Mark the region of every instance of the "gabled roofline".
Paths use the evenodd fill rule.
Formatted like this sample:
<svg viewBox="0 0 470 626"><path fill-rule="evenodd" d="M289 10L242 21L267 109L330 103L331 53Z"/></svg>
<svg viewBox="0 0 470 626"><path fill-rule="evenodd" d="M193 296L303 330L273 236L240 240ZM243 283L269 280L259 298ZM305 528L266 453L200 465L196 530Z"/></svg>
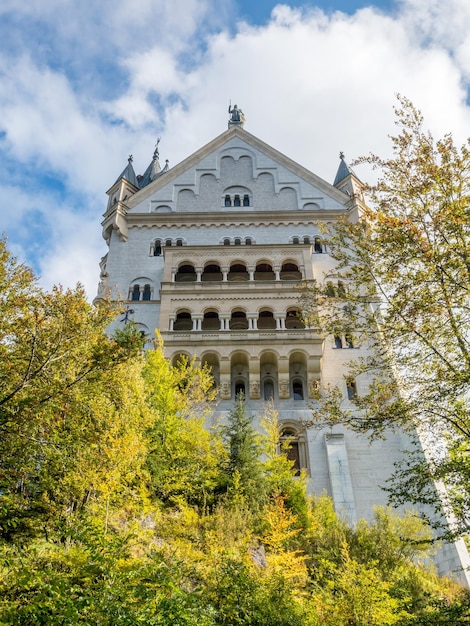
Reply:
<svg viewBox="0 0 470 626"><path fill-rule="evenodd" d="M320 177L248 132L240 126L234 125L175 166L171 168L163 175L134 194L127 202L129 209L149 197L160 188L166 185L196 164L205 156L216 150L233 137L238 137L253 147L264 153L293 173L303 178L343 205L348 201L348 196Z"/></svg>

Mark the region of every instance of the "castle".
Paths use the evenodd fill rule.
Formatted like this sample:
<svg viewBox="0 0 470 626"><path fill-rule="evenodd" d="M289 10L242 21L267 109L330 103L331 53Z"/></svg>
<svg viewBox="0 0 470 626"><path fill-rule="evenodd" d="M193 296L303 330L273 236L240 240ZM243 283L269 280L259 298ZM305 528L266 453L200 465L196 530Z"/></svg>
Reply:
<svg viewBox="0 0 470 626"><path fill-rule="evenodd" d="M236 105L229 109L228 129L174 167L160 166L158 146L144 175L136 176L131 159L108 192L109 200L102 225L109 252L102 260L98 299L105 296L126 301L126 310L112 323L115 328L132 318L144 334L152 338L157 327L163 338L166 356L175 364L183 354L211 367L218 389L217 417L223 417L233 406L236 394L243 391L247 409L256 423L270 399L279 413L282 437L290 437L290 455L296 468L307 472L309 493L329 493L339 514L353 524L361 517L372 518L374 505L387 503L386 493L381 489L409 443L403 433L392 433L385 439L373 443L338 426L327 430L305 428L304 423L312 417L308 406L317 391L328 384L342 388L346 408L355 394L365 393L369 381L365 375L347 382L347 362L368 352L353 335L325 337L302 321L297 285L301 281L314 281L340 295L345 286L338 278L321 223L333 224L341 217L357 221L363 206L363 186L341 154L338 172L332 185L246 131L244 114ZM453 572L467 585L465 568L470 563L462 541L442 546L435 560L441 573Z"/></svg>

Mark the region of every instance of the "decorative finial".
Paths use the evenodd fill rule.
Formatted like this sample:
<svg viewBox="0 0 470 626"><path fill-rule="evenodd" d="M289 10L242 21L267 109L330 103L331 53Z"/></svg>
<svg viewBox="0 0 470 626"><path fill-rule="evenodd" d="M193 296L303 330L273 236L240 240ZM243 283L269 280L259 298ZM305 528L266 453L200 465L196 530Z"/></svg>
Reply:
<svg viewBox="0 0 470 626"><path fill-rule="evenodd" d="M131 153L128 158L128 162L131 163L133 162L133 156Z"/></svg>
<svg viewBox="0 0 470 626"><path fill-rule="evenodd" d="M340 151L339 156L340 159L343 160L344 160L344 155L343 151Z"/></svg>
<svg viewBox="0 0 470 626"><path fill-rule="evenodd" d="M158 147L161 139L159 136L155 145L155 150L153 156L154 159L158 159L159 157L159 152Z"/></svg>

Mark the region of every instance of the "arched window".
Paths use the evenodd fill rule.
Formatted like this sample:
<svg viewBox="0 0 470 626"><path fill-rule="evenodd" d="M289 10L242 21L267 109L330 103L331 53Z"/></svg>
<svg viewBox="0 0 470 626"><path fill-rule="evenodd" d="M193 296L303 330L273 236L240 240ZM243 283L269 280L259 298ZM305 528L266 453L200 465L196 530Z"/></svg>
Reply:
<svg viewBox="0 0 470 626"><path fill-rule="evenodd" d="M191 314L185 311L183 312L179 312L176 317L173 327L174 331L188 331L192 330L192 321Z"/></svg>
<svg viewBox="0 0 470 626"><path fill-rule="evenodd" d="M251 245L252 243L252 239L250 238L246 238L245 241L245 245Z"/></svg>
<svg viewBox="0 0 470 626"><path fill-rule="evenodd" d="M272 380L270 379L266 379L263 383L263 393L264 399L265 401L269 401L274 399L274 384Z"/></svg>
<svg viewBox="0 0 470 626"><path fill-rule="evenodd" d="M354 378L348 378L346 382L348 400L352 400L357 397L357 387L356 382Z"/></svg>
<svg viewBox="0 0 470 626"><path fill-rule="evenodd" d="M234 245L238 245L237 246L241 245L241 239L239 238L235 238L234 243Z"/></svg>
<svg viewBox="0 0 470 626"><path fill-rule="evenodd" d="M299 379L294 379L292 386L293 398L295 400L303 400L304 398L303 385L302 381L298 380Z"/></svg>
<svg viewBox="0 0 470 626"><path fill-rule="evenodd" d="M305 236L303 239L303 243L305 244L309 244L311 243L310 238L309 236Z"/></svg>
<svg viewBox="0 0 470 626"><path fill-rule="evenodd" d="M259 263L256 267L254 276L255 280L275 280L275 274L273 270L271 265L267 263Z"/></svg>
<svg viewBox="0 0 470 626"><path fill-rule="evenodd" d="M231 317L229 324L230 330L248 330L248 321L246 317L246 313L243 311L233 311Z"/></svg>
<svg viewBox="0 0 470 626"><path fill-rule="evenodd" d="M338 296L342 298L346 297L346 291L344 283L342 281L338 281Z"/></svg>
<svg viewBox="0 0 470 626"><path fill-rule="evenodd" d="M161 256L162 252L162 248L161 241L159 240L157 240L154 245L154 256Z"/></svg>
<svg viewBox="0 0 470 626"><path fill-rule="evenodd" d="M245 382L243 381L236 381L235 384L235 396L238 397L241 395L243 400L246 398L245 387Z"/></svg>
<svg viewBox="0 0 470 626"><path fill-rule="evenodd" d="M196 273L194 267L190 264L184 264L178 268L178 270L175 276L175 282L192 282L196 281Z"/></svg>
<svg viewBox="0 0 470 626"><path fill-rule="evenodd" d="M352 333L348 332L345 335L345 339L347 347L349 348L353 348L354 346L353 337Z"/></svg>
<svg viewBox="0 0 470 626"><path fill-rule="evenodd" d="M329 297L335 297L336 295L335 288L332 282L330 281L329 280L326 284L326 295Z"/></svg>
<svg viewBox="0 0 470 626"><path fill-rule="evenodd" d="M295 329L305 329L305 324L302 320L300 311L296 309L288 309L285 322L286 329L290 330Z"/></svg>
<svg viewBox="0 0 470 626"><path fill-rule="evenodd" d="M206 311L204 315L202 322L202 331L216 331L220 330L220 323L218 313L215 311Z"/></svg>
<svg viewBox="0 0 470 626"><path fill-rule="evenodd" d="M273 312L269 310L264 310L259 313L258 322L258 329L263 330L274 330L276 327L276 323L274 317Z"/></svg>
<svg viewBox="0 0 470 626"><path fill-rule="evenodd" d="M314 252L317 253L321 253L323 252L323 248L321 239L319 237L315 237L314 242Z"/></svg>
<svg viewBox="0 0 470 626"><path fill-rule="evenodd" d="M288 460L292 461L292 469L295 470L295 475L300 475L301 466L300 457L300 449L298 436L294 429L290 428L282 428L280 435L280 448L286 455Z"/></svg>
<svg viewBox="0 0 470 626"><path fill-rule="evenodd" d="M222 281L223 277L220 266L216 264L207 264L204 268L201 278L202 282L209 282Z"/></svg>
<svg viewBox="0 0 470 626"><path fill-rule="evenodd" d="M224 203L226 207L230 207L231 205L231 200L230 195L226 195L225 198Z"/></svg>
<svg viewBox="0 0 470 626"><path fill-rule="evenodd" d="M139 301L140 299L140 285L136 284L137 285L134 285L132 289L131 300L134 301Z"/></svg>
<svg viewBox="0 0 470 626"><path fill-rule="evenodd" d="M229 281L249 281L249 275L247 271L246 266L242 264L235 263L231 266L227 277Z"/></svg>
<svg viewBox="0 0 470 626"><path fill-rule="evenodd" d="M243 196L243 206L248 206L250 205L248 193Z"/></svg>
<svg viewBox="0 0 470 626"><path fill-rule="evenodd" d="M177 239L176 242L176 246L180 247L183 246L183 240L181 239Z"/></svg>
<svg viewBox="0 0 470 626"><path fill-rule="evenodd" d="M292 241L292 243L298 245L299 243L299 237L294 237Z"/></svg>
<svg viewBox="0 0 470 626"><path fill-rule="evenodd" d="M240 207L241 205L240 197L239 195L235 195L234 200L234 207Z"/></svg>
<svg viewBox="0 0 470 626"><path fill-rule="evenodd" d="M342 339L340 335L335 335L334 338L335 348L341 349L343 346L343 344Z"/></svg>
<svg viewBox="0 0 470 626"><path fill-rule="evenodd" d="M225 238L223 241L223 245L225 246L229 246L230 244L230 240L229 238Z"/></svg>
<svg viewBox="0 0 470 626"><path fill-rule="evenodd" d="M171 239L167 239L165 242L165 246L167 247L171 247L172 245L172 241Z"/></svg>
<svg viewBox="0 0 470 626"><path fill-rule="evenodd" d="M297 265L293 263L284 263L281 268L280 276L281 280L301 280L302 276Z"/></svg>
<svg viewBox="0 0 470 626"><path fill-rule="evenodd" d="M143 300L146 301L150 301L151 299L151 288L150 284L145 284L143 294Z"/></svg>

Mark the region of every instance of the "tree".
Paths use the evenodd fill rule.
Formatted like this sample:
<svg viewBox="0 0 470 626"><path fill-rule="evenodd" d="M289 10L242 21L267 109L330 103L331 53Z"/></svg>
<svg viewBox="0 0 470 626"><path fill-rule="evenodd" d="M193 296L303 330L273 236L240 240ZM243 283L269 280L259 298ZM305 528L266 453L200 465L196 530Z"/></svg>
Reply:
<svg viewBox="0 0 470 626"><path fill-rule="evenodd" d="M340 298L329 298L320 288L304 294L306 305L325 333L354 332L358 340L371 348L371 356L351 363L351 377L366 373L374 379L366 396L353 398L357 410L343 411L334 390L325 396L314 416L319 417L326 401L330 421L340 421L357 431L381 437L387 428L398 426L419 431L428 449L435 452L428 469L432 476L458 485L458 492L465 502L456 509L462 529L466 529L470 487L462 458L469 452L470 412L468 389L470 373L470 142L457 149L450 134L437 141L423 129L423 119L419 111L405 98L400 97L396 112L399 134L392 138L393 156L387 160L374 155L357 160L379 170L379 181L369 189L371 204L355 223L345 220L331 233L331 251L338 264L339 275L347 287ZM455 450L452 467L448 466L450 449ZM415 466L419 476L422 467Z"/></svg>
<svg viewBox="0 0 470 626"><path fill-rule="evenodd" d="M165 503L175 504L179 501L205 506L213 503L215 491L220 482L220 467L224 460L225 454L221 438L216 431L206 426L211 409L211 401L216 396L212 377L208 369L197 367L193 361L183 360L173 367L164 356L161 342L154 350L147 353L145 367L143 371L146 402L152 414L152 421L149 431L149 440L147 462L153 493Z"/></svg>
<svg viewBox="0 0 470 626"><path fill-rule="evenodd" d="M137 473L138 443L145 418L140 405L130 399L138 381L138 365L133 365L140 349L138 344L130 340L132 332L127 333L129 341L123 344L106 335L105 330L115 311L107 305L94 308L86 300L83 289L67 290L55 286L49 294L40 288L31 270L19 262L7 251L6 240L1 240L0 248L0 488L2 495L0 507L0 535L7 538L15 534L30 534L47 529L47 521L75 510L95 495L103 492L103 477L124 476L125 468ZM124 458L133 449L135 454L128 464ZM104 461L105 449L108 460L98 468L98 459ZM118 491L127 492L121 482ZM127 444L121 445L126 432Z"/></svg>
<svg viewBox="0 0 470 626"><path fill-rule="evenodd" d="M234 408L229 412L227 424L224 428L223 433L228 454L228 459L226 471L227 489L229 497L235 500L240 497L247 506L255 510L259 510L265 502L267 494L265 478L260 458L261 450L261 440L253 427L251 418L246 414L246 409L243 392L237 395Z"/></svg>
<svg viewBox="0 0 470 626"><path fill-rule="evenodd" d="M300 525L305 526L307 523L308 501L306 493L306 477L303 471L299 477L294 466L294 461L288 458L288 451L291 445L288 438L280 441L281 426L278 419L278 413L274 408L274 404L271 402L266 405L266 409L261 421L261 425L264 431L262 438L263 468L269 497L276 499L281 495L286 505L295 515Z"/></svg>

